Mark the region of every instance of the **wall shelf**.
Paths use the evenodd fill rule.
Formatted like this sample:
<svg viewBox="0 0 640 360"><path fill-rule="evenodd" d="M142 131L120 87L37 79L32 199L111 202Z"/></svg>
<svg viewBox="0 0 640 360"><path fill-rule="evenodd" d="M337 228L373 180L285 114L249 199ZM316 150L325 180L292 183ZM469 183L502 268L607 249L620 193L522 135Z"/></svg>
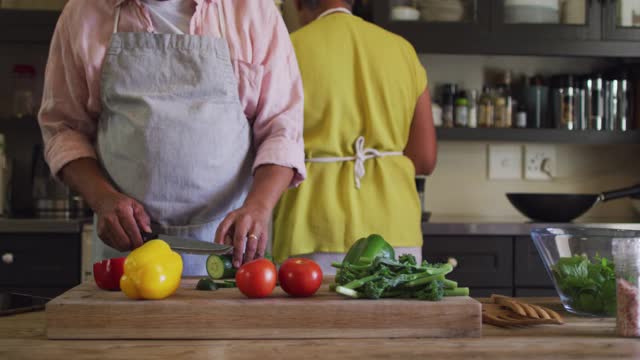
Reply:
<svg viewBox="0 0 640 360"><path fill-rule="evenodd" d="M640 130L636 130L624 132L595 131L591 130L579 131L573 131L558 129L497 129L491 128L487 129L483 128L438 128L437 133L439 141L470 141L523 142L562 144L604 145L621 144L640 144Z"/></svg>

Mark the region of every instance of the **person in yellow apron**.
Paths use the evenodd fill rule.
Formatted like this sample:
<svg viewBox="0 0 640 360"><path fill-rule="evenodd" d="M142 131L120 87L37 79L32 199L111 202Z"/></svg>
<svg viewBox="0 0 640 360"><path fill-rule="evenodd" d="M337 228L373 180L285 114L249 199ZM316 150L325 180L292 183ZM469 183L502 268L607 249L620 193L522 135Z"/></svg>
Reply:
<svg viewBox="0 0 640 360"><path fill-rule="evenodd" d="M286 193L276 208L273 226L273 252L277 262L295 256L311 258L320 264L325 272L332 273L330 262L340 261L351 245L359 238L374 233L380 234L397 249L398 254L411 253L421 260L421 206L415 185L415 174L430 174L435 167L437 147L426 74L412 46L402 38L351 14L352 1L330 0L295 0L301 21L306 26L291 35L302 75L305 97L304 139L308 182Z"/></svg>

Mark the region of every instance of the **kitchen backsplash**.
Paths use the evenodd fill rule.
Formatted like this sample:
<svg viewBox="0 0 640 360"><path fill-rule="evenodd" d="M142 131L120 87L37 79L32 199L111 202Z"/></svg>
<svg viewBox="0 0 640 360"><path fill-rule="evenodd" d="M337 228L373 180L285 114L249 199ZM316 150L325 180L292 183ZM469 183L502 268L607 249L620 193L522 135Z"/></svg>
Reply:
<svg viewBox="0 0 640 360"><path fill-rule="evenodd" d="M557 157L557 176L553 181L497 180L489 180L487 167L488 143L478 143L440 142L438 163L435 173L427 179L425 199L426 208L439 216L491 218L495 219L526 220L511 206L504 193L511 192L595 193L640 183L640 167L637 160L640 153L640 145L608 146L556 145ZM623 199L600 204L591 209L582 220L606 221L617 222L628 221L635 222L640 220L639 215L634 212L630 200Z"/></svg>

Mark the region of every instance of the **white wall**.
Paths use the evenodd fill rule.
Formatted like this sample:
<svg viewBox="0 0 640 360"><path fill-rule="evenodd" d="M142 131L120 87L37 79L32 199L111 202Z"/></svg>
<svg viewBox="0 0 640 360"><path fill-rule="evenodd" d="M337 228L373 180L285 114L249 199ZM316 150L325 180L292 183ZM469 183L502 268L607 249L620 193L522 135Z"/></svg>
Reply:
<svg viewBox="0 0 640 360"><path fill-rule="evenodd" d="M616 146L592 146L556 145L557 157L557 178L549 182L517 180L502 181L488 180L487 161L487 143L472 143L442 142L439 145L439 158L436 171L427 181L425 200L427 208L440 218L447 217L480 217L495 220L525 220L512 206L504 195L508 192L592 193L629 186L640 182L640 145ZM636 221L640 220L634 211L628 198L598 205L585 215L585 219L597 221Z"/></svg>

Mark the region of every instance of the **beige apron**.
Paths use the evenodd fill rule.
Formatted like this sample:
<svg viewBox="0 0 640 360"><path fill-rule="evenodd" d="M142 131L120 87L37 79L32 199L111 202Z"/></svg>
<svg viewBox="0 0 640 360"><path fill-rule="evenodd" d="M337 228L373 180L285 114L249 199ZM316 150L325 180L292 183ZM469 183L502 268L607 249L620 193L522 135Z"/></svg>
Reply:
<svg viewBox="0 0 640 360"><path fill-rule="evenodd" d="M221 8L217 8L220 19L220 38L177 34L123 33L117 31L120 11L118 7L111 42L104 62L101 86L102 113L99 122L97 146L100 160L114 185L121 191L142 203L152 220L154 231L212 242L218 225L229 212L241 207L250 187L253 161L251 129L240 102L237 81L233 71L228 45L224 37L224 21ZM184 275L205 275L205 256L183 254ZM94 253L96 259L122 255L98 241Z"/></svg>

